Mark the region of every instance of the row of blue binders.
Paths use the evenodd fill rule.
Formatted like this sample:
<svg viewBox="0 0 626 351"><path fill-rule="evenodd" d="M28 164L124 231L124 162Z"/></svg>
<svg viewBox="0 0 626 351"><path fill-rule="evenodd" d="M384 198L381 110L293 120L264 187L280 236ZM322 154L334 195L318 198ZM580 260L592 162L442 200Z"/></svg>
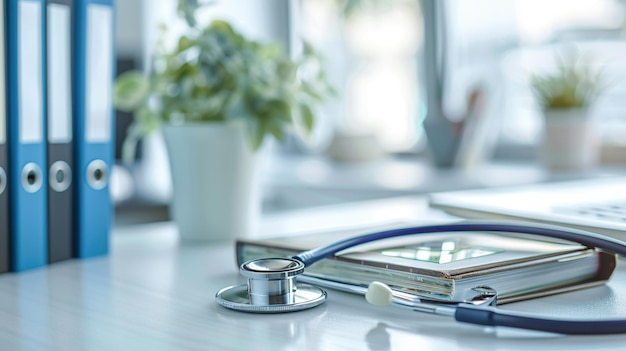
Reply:
<svg viewBox="0 0 626 351"><path fill-rule="evenodd" d="M0 101L0 272L27 270L75 257L82 258L103 255L108 252L112 213L112 206L109 191L109 177L113 158L114 122L112 103L112 84L114 76L114 21L113 0L0 0Z"/></svg>

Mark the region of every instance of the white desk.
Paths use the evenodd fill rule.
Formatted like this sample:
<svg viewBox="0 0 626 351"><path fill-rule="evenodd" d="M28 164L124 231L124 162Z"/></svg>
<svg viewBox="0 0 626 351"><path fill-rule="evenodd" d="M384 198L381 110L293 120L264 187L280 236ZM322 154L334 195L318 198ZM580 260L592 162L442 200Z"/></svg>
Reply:
<svg viewBox="0 0 626 351"><path fill-rule="evenodd" d="M329 300L319 308L291 314L263 315L246 314L223 309L214 302L213 296L217 290L238 281L232 242L208 246L181 246L177 243L175 227L170 222L115 228L111 256L80 261L75 260L20 274L0 275L0 350L343 350L512 350L517 349L532 350L544 348L567 350L593 349L622 349L626 343L626 336L570 337L505 329L490 329L460 324L448 319L391 308L369 306L362 297L329 290ZM402 198L298 211L264 218L263 232L280 234L305 229L322 229L340 224L389 221L427 213L423 199ZM622 268L607 286L506 306L506 308L581 317L626 316L626 270Z"/></svg>

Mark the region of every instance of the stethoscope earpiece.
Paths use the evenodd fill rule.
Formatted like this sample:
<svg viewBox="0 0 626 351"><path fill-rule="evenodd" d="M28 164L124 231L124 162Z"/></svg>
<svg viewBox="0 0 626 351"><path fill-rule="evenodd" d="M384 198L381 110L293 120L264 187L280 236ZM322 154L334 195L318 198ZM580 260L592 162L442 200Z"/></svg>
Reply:
<svg viewBox="0 0 626 351"><path fill-rule="evenodd" d="M232 286L220 290L216 295L216 300L221 306L238 311L262 313L274 313L289 312L307 309L318 306L326 300L327 294L323 289L308 285L297 285L296 277L304 271L305 265L298 260L290 258L264 258L245 262L240 267L240 273L248 279L247 284Z"/></svg>

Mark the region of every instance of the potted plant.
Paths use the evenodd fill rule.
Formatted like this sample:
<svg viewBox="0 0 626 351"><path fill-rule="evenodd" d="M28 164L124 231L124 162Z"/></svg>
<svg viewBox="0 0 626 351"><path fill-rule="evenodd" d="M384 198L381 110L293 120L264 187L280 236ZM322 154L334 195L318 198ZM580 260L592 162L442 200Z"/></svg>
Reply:
<svg viewBox="0 0 626 351"><path fill-rule="evenodd" d="M294 61L285 55L278 44L265 44L248 39L236 31L225 21L216 20L204 27L199 26L188 11L183 11L189 30L178 39L177 46L167 51L161 44L154 58L154 68L147 77L141 72L129 72L119 77L115 87L116 106L121 110L134 112L135 119L129 131L124 147L125 158L131 158L138 139L156 130L162 129L168 152L174 190L171 213L178 226L181 238L189 240L213 240L249 235L260 212L260 197L257 173L258 151L268 136L281 141L291 130L304 137L313 129L315 105L332 93L321 68L321 60L311 47L305 44L302 57Z"/></svg>
<svg viewBox="0 0 626 351"><path fill-rule="evenodd" d="M533 90L537 98L543 114L544 125L540 149L540 156L544 164L550 169L565 170L583 169L594 165L597 160L598 150L597 137L591 112L594 102L605 87L605 83L600 70L595 69L589 60L584 60L580 54L576 53L564 58L558 57L556 72L549 74L532 76L531 81Z"/></svg>

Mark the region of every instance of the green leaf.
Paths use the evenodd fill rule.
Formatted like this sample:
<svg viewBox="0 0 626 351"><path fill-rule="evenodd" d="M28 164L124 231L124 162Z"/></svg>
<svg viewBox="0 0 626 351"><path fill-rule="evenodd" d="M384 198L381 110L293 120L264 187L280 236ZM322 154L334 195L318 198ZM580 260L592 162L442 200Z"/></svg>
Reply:
<svg viewBox="0 0 626 351"><path fill-rule="evenodd" d="M178 0L178 5L177 9L179 15L187 21L188 26L195 27L197 23L196 20L195 15L198 9L206 5L214 4L214 1L198 0Z"/></svg>
<svg viewBox="0 0 626 351"><path fill-rule="evenodd" d="M276 140L280 142L284 141L287 128L293 123L280 120L272 119L267 121L266 122L267 130Z"/></svg>
<svg viewBox="0 0 626 351"><path fill-rule="evenodd" d="M135 158L137 145L142 135L139 131L139 124L133 124L128 128L126 137L122 145L122 160L125 165L130 165Z"/></svg>
<svg viewBox="0 0 626 351"><path fill-rule="evenodd" d="M178 42L178 46L177 48L178 52L181 52L190 48L194 46L195 45L195 41L186 36L183 35L179 40Z"/></svg>
<svg viewBox="0 0 626 351"><path fill-rule="evenodd" d="M315 118L312 110L310 106L306 104L305 104L300 105L300 106L302 117L303 125L305 130L309 135L312 131L314 126L315 120Z"/></svg>
<svg viewBox="0 0 626 351"><path fill-rule="evenodd" d="M229 23L223 20L215 20L211 22L211 26L207 29L219 32L226 35L232 39L233 39L239 35L237 34Z"/></svg>
<svg viewBox="0 0 626 351"><path fill-rule="evenodd" d="M248 39L235 30L227 21L215 20L203 27L194 22L195 11L207 0L179 0L179 10L195 27L180 36L175 48L167 50L165 46L156 52L152 71L149 79L133 81L135 85L123 86L120 81L120 91L127 100L120 100L122 105L137 111L135 122L139 136L159 127L160 121L169 120L181 123L188 121L226 121L237 120L246 123L249 143L254 150L260 148L266 136L270 135L278 140L283 140L288 130L294 127L302 135L312 132L315 119L313 106L322 102L331 95L332 90L323 71L322 57L306 42L303 56L292 60L277 43L263 43Z"/></svg>
<svg viewBox="0 0 626 351"><path fill-rule="evenodd" d="M115 105L120 111L131 112L137 109L145 103L150 90L150 84L147 78L146 79L140 71L130 71L119 76L115 84L114 91L114 97Z"/></svg>
<svg viewBox="0 0 626 351"><path fill-rule="evenodd" d="M134 114L134 121L128 129L126 137L122 145L122 159L125 164L129 164L134 160L136 153L136 148L138 143L141 138L159 129L160 127L160 117L144 106Z"/></svg>
<svg viewBox="0 0 626 351"><path fill-rule="evenodd" d="M260 58L266 60L278 58L280 56L282 49L282 47L280 43L271 43L269 44L264 46L260 46L258 49L258 53Z"/></svg>
<svg viewBox="0 0 626 351"><path fill-rule="evenodd" d="M556 72L541 76L535 75L530 78L531 85L540 105L544 109L555 109L572 108L588 106L599 96L600 92L604 90L605 86L604 80L601 70L596 71L592 69L591 61L581 56L577 51L567 53L568 57L557 55L557 67Z"/></svg>
<svg viewBox="0 0 626 351"><path fill-rule="evenodd" d="M284 134L283 127L281 126L275 125L269 129L271 133L277 141L281 142L284 141Z"/></svg>
<svg viewBox="0 0 626 351"><path fill-rule="evenodd" d="M150 110L149 108L145 106L135 112L134 116L134 120L137 125L137 130L140 135L143 136L147 135L159 129L161 124L161 120L159 115Z"/></svg>
<svg viewBox="0 0 626 351"><path fill-rule="evenodd" d="M262 125L261 121L255 119L251 119L247 121L248 126L247 131L248 129L248 139L253 151L257 151L261 146L263 142L265 135L265 131Z"/></svg>

